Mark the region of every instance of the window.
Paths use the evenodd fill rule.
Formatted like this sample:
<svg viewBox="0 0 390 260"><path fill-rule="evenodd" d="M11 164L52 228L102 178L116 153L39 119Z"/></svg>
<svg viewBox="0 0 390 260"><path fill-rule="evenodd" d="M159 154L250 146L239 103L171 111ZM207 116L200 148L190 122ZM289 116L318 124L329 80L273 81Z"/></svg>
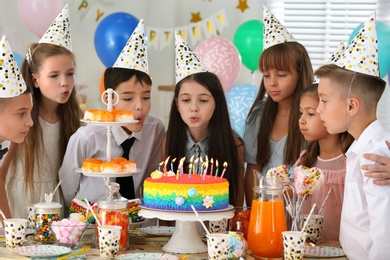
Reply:
<svg viewBox="0 0 390 260"><path fill-rule="evenodd" d="M372 11L377 10L378 6L377 0L282 0L266 0L265 4L270 10L295 38L306 47L310 56L314 70L327 62L333 52L335 52L341 41L348 42L350 35L356 27L365 22L368 18Z"/></svg>

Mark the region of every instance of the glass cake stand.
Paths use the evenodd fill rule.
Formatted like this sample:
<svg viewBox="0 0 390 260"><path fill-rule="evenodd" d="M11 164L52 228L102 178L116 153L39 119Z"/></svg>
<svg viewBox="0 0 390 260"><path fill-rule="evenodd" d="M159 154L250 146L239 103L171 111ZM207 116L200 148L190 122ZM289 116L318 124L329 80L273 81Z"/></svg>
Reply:
<svg viewBox="0 0 390 260"><path fill-rule="evenodd" d="M199 221L194 212L190 211L186 212L178 211L166 211L147 208L141 206L139 213L139 215L145 218L157 218L162 220L171 221L175 220L176 222L174 231L169 241L162 248L164 251L176 253L202 253L207 252L207 245L201 240L196 224ZM202 221L218 221L224 219L230 219L234 216L233 206L229 205L228 209L203 212L198 210L198 212Z"/></svg>

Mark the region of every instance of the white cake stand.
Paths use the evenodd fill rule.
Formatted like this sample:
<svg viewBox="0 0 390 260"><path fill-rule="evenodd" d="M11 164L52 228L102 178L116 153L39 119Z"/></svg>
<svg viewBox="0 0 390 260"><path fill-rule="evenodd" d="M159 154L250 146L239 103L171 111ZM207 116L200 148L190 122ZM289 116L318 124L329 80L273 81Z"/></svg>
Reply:
<svg viewBox="0 0 390 260"><path fill-rule="evenodd" d="M176 221L174 233L168 242L162 248L164 251L176 253L200 253L207 252L207 246L201 239L197 230L196 223L198 220L194 212L166 211L141 207L139 214L145 218L156 218L169 221L175 220ZM218 221L224 219L229 219L234 216L233 209L234 207L230 205L227 209L203 212L198 212L202 221Z"/></svg>

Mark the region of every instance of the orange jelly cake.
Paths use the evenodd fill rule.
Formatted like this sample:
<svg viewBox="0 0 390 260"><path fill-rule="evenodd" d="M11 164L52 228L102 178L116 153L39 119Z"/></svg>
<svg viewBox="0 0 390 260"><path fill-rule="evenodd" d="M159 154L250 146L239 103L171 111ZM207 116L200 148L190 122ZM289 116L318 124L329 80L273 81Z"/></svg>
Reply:
<svg viewBox="0 0 390 260"><path fill-rule="evenodd" d="M194 174L189 177L189 174L184 174L180 177L172 176L169 177L162 174L152 174L152 177L148 177L144 182L143 197L143 206L149 208L163 210L186 211L192 211L191 204L199 211L208 211L226 209L229 205L229 182L224 178L207 175L203 179L200 174Z"/></svg>
<svg viewBox="0 0 390 260"><path fill-rule="evenodd" d="M85 121L104 122L112 122L114 121L114 117L113 113L106 110L98 110L93 109L89 110L86 110L84 114L84 119Z"/></svg>
<svg viewBox="0 0 390 260"><path fill-rule="evenodd" d="M100 167L100 171L106 173L116 173L121 172L121 165L119 163L113 162L103 162Z"/></svg>
<svg viewBox="0 0 390 260"><path fill-rule="evenodd" d="M82 165L82 171L87 172L100 172L100 168L101 164L103 161L99 159L93 158L88 158L86 159L85 159Z"/></svg>
<svg viewBox="0 0 390 260"><path fill-rule="evenodd" d="M117 122L129 122L134 121L133 113L130 111L119 110L115 110L112 112L114 116L114 121Z"/></svg>
<svg viewBox="0 0 390 260"><path fill-rule="evenodd" d="M133 172L137 170L136 163L135 161L124 159L126 158L120 157L119 158L115 158L110 161L113 162L117 163L121 165L121 171L124 172Z"/></svg>

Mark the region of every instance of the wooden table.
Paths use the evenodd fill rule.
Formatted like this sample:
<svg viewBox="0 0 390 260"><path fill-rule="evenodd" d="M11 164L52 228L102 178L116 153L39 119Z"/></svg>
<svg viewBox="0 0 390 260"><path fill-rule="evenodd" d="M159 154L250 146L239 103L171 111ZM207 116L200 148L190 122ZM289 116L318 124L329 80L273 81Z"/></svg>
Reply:
<svg viewBox="0 0 390 260"><path fill-rule="evenodd" d="M121 251L120 254L133 253L164 253L162 248L168 241L170 237L162 235L154 235L146 234L138 230L131 232L129 238L129 248L125 251ZM103 259L100 258L98 249L96 247L95 231L93 228L89 228L86 233L81 242L82 245L86 244L91 246L91 248L86 255L88 259ZM15 253L12 253L9 249L5 248L5 242L2 238L0 241L0 259L29 259L29 257L21 256ZM181 254L171 253L165 252L165 253L178 256L182 259L208 259L207 253L191 254ZM332 246L339 246L339 243L335 241L328 241L321 244L321 245ZM28 236L28 241L33 244L33 235ZM254 258L248 255L244 258L247 260L252 260L256 258ZM332 258L339 260L347 260L347 257L340 257L338 258ZM315 258L315 260L321 259L326 260L330 258ZM274 259L282 260L282 258L276 258ZM313 258L303 258L309 260ZM266 258L270 260L270 258Z"/></svg>

